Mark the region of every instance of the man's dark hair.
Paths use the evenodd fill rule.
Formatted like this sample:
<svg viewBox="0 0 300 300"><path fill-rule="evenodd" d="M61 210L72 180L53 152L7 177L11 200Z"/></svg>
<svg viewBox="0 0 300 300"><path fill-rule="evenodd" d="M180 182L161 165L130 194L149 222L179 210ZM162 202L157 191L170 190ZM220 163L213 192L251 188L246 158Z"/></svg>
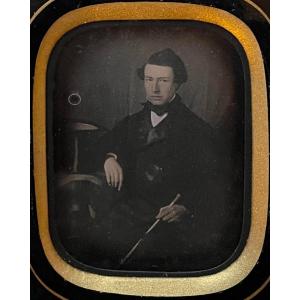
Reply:
<svg viewBox="0 0 300 300"><path fill-rule="evenodd" d="M140 68L137 71L139 78L143 80L144 78L144 71L146 64L149 64L163 66L168 66L172 68L174 73L174 81L180 85L185 82L187 81L187 72L184 64L182 60L174 51L169 48L160 51L153 54L152 54L145 64Z"/></svg>

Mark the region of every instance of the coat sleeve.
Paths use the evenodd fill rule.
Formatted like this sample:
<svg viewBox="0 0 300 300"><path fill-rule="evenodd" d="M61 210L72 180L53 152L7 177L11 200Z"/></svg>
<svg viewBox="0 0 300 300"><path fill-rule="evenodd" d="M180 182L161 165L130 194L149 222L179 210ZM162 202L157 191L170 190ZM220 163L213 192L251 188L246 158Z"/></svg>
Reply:
<svg viewBox="0 0 300 300"><path fill-rule="evenodd" d="M188 129L190 133L189 136L189 140L186 144L187 149L186 151L187 155L183 161L183 165L182 169L184 169L181 188L182 198L182 202L187 207L190 212L190 214L193 218L197 218L202 210L203 205L213 197L215 187L217 180L217 172L218 159L216 153L216 143L213 129L203 122L203 124L198 122L197 126L191 127Z"/></svg>
<svg viewBox="0 0 300 300"><path fill-rule="evenodd" d="M100 139L96 143L94 149L96 152L97 163L102 171L102 169L108 153L114 153L117 157L118 162L122 165L125 163L128 150L128 137L129 117L126 117L118 123L116 125L112 130L107 133Z"/></svg>

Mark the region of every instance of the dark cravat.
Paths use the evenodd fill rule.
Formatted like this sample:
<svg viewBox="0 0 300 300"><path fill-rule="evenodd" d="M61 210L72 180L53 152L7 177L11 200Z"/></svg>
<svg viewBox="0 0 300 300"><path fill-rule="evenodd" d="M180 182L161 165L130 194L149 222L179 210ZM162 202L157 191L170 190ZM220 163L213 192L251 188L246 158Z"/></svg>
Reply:
<svg viewBox="0 0 300 300"><path fill-rule="evenodd" d="M161 116L166 113L168 112L169 104L170 103L168 103L161 105L154 105L150 102L148 100L145 104L144 102L144 106L151 111L155 112L157 115Z"/></svg>

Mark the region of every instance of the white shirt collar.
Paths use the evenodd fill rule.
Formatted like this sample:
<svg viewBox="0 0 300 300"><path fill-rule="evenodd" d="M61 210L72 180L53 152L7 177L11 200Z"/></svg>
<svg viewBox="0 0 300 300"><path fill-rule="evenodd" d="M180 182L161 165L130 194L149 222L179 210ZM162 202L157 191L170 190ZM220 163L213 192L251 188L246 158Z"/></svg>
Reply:
<svg viewBox="0 0 300 300"><path fill-rule="evenodd" d="M160 116L155 113L156 112L151 111L151 122L153 127L156 127L162 120L166 118L168 114L167 112Z"/></svg>
<svg viewBox="0 0 300 300"><path fill-rule="evenodd" d="M160 116L155 113L156 112L151 111L151 122L153 127L156 127L160 122L166 118L168 114L167 112ZM176 96L176 92L170 100L169 101L170 104L175 98Z"/></svg>

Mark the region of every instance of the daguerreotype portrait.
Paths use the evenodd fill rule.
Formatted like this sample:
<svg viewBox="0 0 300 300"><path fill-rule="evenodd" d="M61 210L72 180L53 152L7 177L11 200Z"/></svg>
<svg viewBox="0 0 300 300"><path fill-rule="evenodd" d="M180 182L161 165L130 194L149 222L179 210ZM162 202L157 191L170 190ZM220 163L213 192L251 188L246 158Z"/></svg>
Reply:
<svg viewBox="0 0 300 300"><path fill-rule="evenodd" d="M196 271L207 270L217 267L232 257L248 228L243 219L247 202L244 198L244 105L247 92L244 82L243 55L234 40L223 30L203 24L185 23L180 25L170 22L131 23L117 24L112 22L104 25L97 23L83 26L65 35L53 52L47 76L48 83L47 96L52 104L52 126L49 138L49 160L54 179L50 204L52 234L60 250L80 263L102 269L141 271Z"/></svg>
<svg viewBox="0 0 300 300"><path fill-rule="evenodd" d="M248 276L258 260L263 244L267 213L268 178L267 101L263 62L259 46L249 28L237 18L216 8L178 3L153 3L136 2L93 5L76 9L59 18L49 29L40 45L35 68L33 96L33 115L34 183L39 235L45 256L54 270L65 280L79 287L107 293L147 296L186 296L216 293L234 286Z"/></svg>
<svg viewBox="0 0 300 300"><path fill-rule="evenodd" d="M247 223L243 219L247 202L244 198L244 106L247 91L244 85L243 54L232 37L223 30L210 25L189 23L176 24L171 22L128 23L118 24L112 22L104 25L97 23L83 26L65 35L53 52L47 76L48 83L47 96L50 101L53 121L48 145L53 147L49 158L55 180L50 201L52 234L59 248L79 263L103 269L143 271L199 271L214 268L230 259L242 241L242 233L247 231Z"/></svg>

